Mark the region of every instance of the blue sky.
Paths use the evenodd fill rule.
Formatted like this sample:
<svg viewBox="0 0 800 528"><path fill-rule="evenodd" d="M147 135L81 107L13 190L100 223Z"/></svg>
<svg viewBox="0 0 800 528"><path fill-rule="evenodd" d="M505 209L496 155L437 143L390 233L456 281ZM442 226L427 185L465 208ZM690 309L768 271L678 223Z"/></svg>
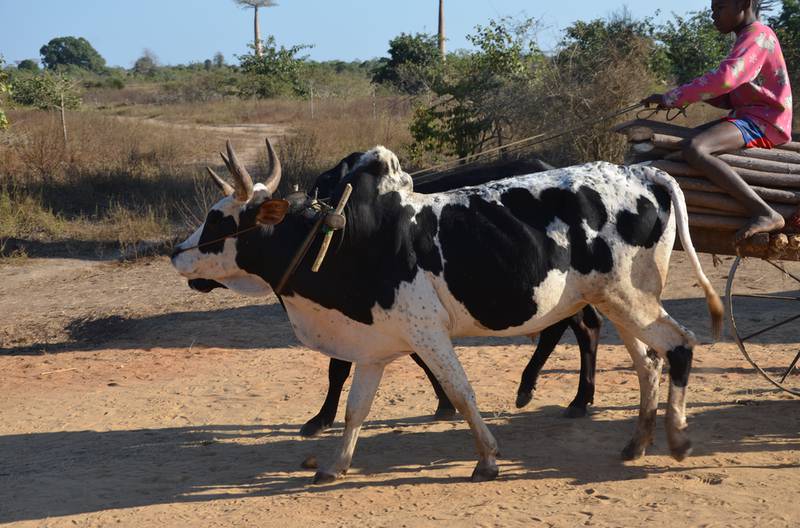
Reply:
<svg viewBox="0 0 800 528"><path fill-rule="evenodd" d="M148 48L165 64L200 62L221 51L229 62L235 62L234 55L247 52L247 45L252 38L252 11L239 8L229 0L0 0L0 52L10 64L28 58L39 58L39 49L52 38L60 36L81 36L87 38L110 65L128 67ZM304 43L316 46L308 53L312 59L362 60L386 55L389 40L402 32L435 32L437 27L438 0L279 0L280 6L261 11L262 34L272 33L282 45ZM538 40L546 50L555 45L560 30L576 20L606 17L626 5L636 17L651 15L660 8L664 19L672 12L683 13L710 6L710 0L493 0L445 0L448 49L469 48L465 37L478 24L484 24L491 18L526 15L541 19L543 27Z"/></svg>

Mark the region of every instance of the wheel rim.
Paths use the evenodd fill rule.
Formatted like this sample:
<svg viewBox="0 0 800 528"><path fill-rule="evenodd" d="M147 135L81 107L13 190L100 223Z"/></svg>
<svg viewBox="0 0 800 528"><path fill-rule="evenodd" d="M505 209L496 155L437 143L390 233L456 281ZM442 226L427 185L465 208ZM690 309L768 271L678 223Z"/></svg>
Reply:
<svg viewBox="0 0 800 528"><path fill-rule="evenodd" d="M749 259L737 256L728 275L725 294L728 319L732 336L742 354L753 367L768 381L774 386L796 396L800 396L800 388L790 387L784 384L786 380L793 372L797 373L797 367L800 362L800 351L796 352L787 362L785 371L772 374L764 369L751 355L747 348L746 342L751 339L766 334L775 329L800 319L800 314L794 314L766 327L753 332L749 332L742 336L737 325L734 298L751 297L778 302L800 301L800 297L790 295L768 295L736 294L734 290L734 283L737 272L741 264L747 260L752 261L761 259ZM786 271L778 265L765 259L763 262L781 271L800 285L800 276Z"/></svg>

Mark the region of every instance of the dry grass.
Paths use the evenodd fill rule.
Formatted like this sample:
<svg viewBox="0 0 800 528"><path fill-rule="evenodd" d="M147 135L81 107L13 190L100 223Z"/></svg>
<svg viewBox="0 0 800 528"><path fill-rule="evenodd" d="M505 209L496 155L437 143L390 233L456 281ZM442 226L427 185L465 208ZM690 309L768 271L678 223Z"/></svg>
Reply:
<svg viewBox="0 0 800 528"><path fill-rule="evenodd" d="M57 118L49 112L18 111L11 114L13 129L3 135L0 145L0 238L18 238L37 241L78 240L125 246L139 240L156 238L169 239L183 226L177 205L195 193L196 161L208 155L215 143L212 137L194 132L178 134L164 127L106 116L88 111L68 114L69 140L65 147Z"/></svg>
<svg viewBox="0 0 800 528"><path fill-rule="evenodd" d="M314 177L352 151L364 150L381 143L401 153L410 141L407 124L412 102L406 98L364 98L346 100L333 98L315 101L313 117L308 101L290 100L252 101L236 100L174 105L138 105L108 109L89 109L68 114L69 142L65 148L58 118L54 113L18 109L10 115L14 128L0 137L0 240L11 238L40 241L68 240L95 241L105 246L111 244L126 252L144 240L172 240L197 223L217 196L200 177L200 168L219 150L221 138L211 128L194 129L191 125L229 125L258 123L291 125L292 132L279 143L288 188L293 182L307 187ZM165 127L164 122L183 125Z"/></svg>

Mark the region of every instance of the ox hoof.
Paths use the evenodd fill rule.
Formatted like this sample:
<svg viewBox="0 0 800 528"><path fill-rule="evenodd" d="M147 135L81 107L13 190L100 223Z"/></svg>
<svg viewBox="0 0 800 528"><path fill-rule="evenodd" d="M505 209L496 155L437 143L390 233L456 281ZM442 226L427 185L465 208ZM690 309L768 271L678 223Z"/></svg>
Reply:
<svg viewBox="0 0 800 528"><path fill-rule="evenodd" d="M638 459L644 456L646 449L645 445L640 443L635 440L631 440L622 450L621 455L622 460L626 461L630 461Z"/></svg>
<svg viewBox="0 0 800 528"><path fill-rule="evenodd" d="M691 441L687 440L684 443L677 447L670 447L671 454L674 459L679 462L683 461L687 457L692 453L692 445Z"/></svg>
<svg viewBox="0 0 800 528"><path fill-rule="evenodd" d="M522 408L532 401L533 397L533 391L529 392L518 392L515 404L517 408Z"/></svg>
<svg viewBox="0 0 800 528"><path fill-rule="evenodd" d="M499 473L499 469L495 463L488 463L481 461L478 464L472 474L471 478L472 482L484 482L494 480L496 479Z"/></svg>
<svg viewBox="0 0 800 528"><path fill-rule="evenodd" d="M453 421L456 417L456 411L454 408L444 407L439 407L436 411L434 418L435 421Z"/></svg>
<svg viewBox="0 0 800 528"><path fill-rule="evenodd" d="M313 480L313 484L316 485L329 484L335 482L339 477L335 474L323 471L317 471L314 476Z"/></svg>
<svg viewBox="0 0 800 528"><path fill-rule="evenodd" d="M305 424L301 427L300 431L300 435L304 437L313 437L318 435L330 427L330 424L327 425L317 421L311 420Z"/></svg>
<svg viewBox="0 0 800 528"><path fill-rule="evenodd" d="M575 418L581 418L587 416L588 412L586 406L574 406L570 405L564 410L563 417L572 419Z"/></svg>

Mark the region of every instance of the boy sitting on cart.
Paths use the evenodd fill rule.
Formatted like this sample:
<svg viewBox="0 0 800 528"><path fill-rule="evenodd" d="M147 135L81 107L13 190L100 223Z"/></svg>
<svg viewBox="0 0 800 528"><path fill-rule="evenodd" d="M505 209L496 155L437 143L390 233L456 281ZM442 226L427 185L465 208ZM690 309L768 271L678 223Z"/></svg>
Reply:
<svg viewBox="0 0 800 528"><path fill-rule="evenodd" d="M645 105L655 104L662 108L682 108L690 104L703 101L717 107L732 110L728 117L703 126L700 133L684 145L684 157L689 164L702 172L714 183L726 191L746 208L752 217L736 234L736 243L758 233L779 230L784 227L784 218L770 207L728 164L713 155L743 148L771 148L791 141L792 107L792 95L784 57L776 35L772 29L758 21L759 0L712 0L712 14L715 27L723 34L735 32L737 37L731 52L718 68L665 94L654 94L642 101Z"/></svg>

